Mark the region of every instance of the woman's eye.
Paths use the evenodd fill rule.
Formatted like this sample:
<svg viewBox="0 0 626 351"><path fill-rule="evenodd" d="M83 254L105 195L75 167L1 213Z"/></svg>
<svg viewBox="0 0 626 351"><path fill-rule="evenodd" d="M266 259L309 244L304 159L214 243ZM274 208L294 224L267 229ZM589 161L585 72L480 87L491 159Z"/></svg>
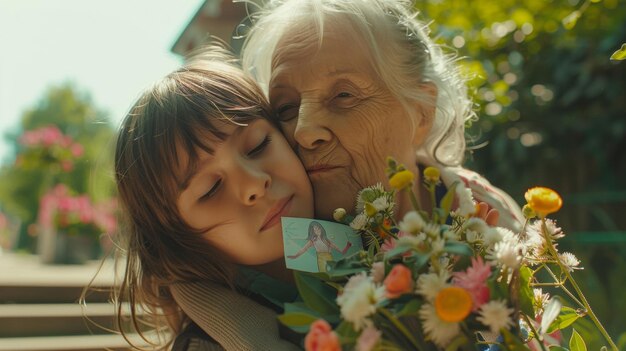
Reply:
<svg viewBox="0 0 626 351"><path fill-rule="evenodd" d="M215 195L215 194L219 189L221 185L222 181L221 179L215 183L211 189L200 197L200 200L205 200L210 198Z"/></svg>
<svg viewBox="0 0 626 351"><path fill-rule="evenodd" d="M252 157L256 156L260 154L264 151L271 141L271 137L272 136L268 135L262 140L263 141L247 153L247 157Z"/></svg>
<svg viewBox="0 0 626 351"><path fill-rule="evenodd" d="M341 92L336 95L336 98L347 98L354 97L351 93L347 92Z"/></svg>
<svg viewBox="0 0 626 351"><path fill-rule="evenodd" d="M332 102L336 107L343 108L350 108L355 106L360 100L355 94L345 91L340 92L335 94L333 100L332 98Z"/></svg>
<svg viewBox="0 0 626 351"><path fill-rule="evenodd" d="M294 118L298 116L298 105L294 104L286 104L281 106L280 106L276 109L276 113L279 121L284 122L291 120Z"/></svg>

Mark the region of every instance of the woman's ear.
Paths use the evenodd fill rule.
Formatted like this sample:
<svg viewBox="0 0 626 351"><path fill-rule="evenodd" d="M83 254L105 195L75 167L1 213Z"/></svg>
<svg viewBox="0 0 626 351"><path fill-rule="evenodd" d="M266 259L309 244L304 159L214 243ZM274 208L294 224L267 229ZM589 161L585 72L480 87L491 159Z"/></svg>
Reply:
<svg viewBox="0 0 626 351"><path fill-rule="evenodd" d="M419 87L424 97L421 101L415 102L415 109L416 113L415 118L418 119L417 122L414 134L414 146L420 146L424 141L431 129L435 119L438 90L436 85L432 82L424 82L419 85Z"/></svg>

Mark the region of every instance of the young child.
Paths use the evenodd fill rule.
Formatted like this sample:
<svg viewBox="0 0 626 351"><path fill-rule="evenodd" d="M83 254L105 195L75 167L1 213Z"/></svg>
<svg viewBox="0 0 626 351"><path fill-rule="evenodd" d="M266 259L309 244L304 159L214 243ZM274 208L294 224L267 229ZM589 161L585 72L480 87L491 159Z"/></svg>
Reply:
<svg viewBox="0 0 626 351"><path fill-rule="evenodd" d="M224 49L212 48L158 82L138 99L123 122L118 136L115 160L116 181L127 227L121 232L125 239L126 261L125 273L116 301L118 305L118 322L122 322L123 302L130 301L132 330L141 333L141 319L149 316L166 337L164 347L172 342L171 337L177 335L193 321L211 337L207 340L188 340L173 347L182 349L289 350L297 346L279 338L276 315L281 303L295 297L288 292L290 275L284 265L280 217L284 216L312 218L313 202L311 186L301 163L271 119L268 103L254 81L244 75Z"/></svg>

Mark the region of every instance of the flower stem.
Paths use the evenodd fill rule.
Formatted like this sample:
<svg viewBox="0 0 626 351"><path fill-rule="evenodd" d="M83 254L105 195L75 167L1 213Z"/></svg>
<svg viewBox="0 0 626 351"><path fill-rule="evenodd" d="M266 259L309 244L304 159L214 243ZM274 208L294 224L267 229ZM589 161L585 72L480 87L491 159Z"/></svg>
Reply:
<svg viewBox="0 0 626 351"><path fill-rule="evenodd" d="M547 351L544 343L543 336L538 333L532 322L528 316L524 314L525 315L523 315L527 323L538 340L539 344L540 344L542 351Z"/></svg>
<svg viewBox="0 0 626 351"><path fill-rule="evenodd" d="M565 275L576 292L583 305L586 310L587 314L592 320L600 332L604 337L611 347L612 351L618 351L617 347L593 311L582 291L570 273L568 268L563 265L554 247L550 233L548 231L545 218L542 218L542 230L547 243L548 248L550 252L556 260L561 270Z"/></svg>
<svg viewBox="0 0 626 351"><path fill-rule="evenodd" d="M410 202L411 200L412 205L417 212L421 212L421 207L417 198L411 187L407 187L406 190L409 194Z"/></svg>
<svg viewBox="0 0 626 351"><path fill-rule="evenodd" d="M389 313L385 308L381 308L377 310L383 315L402 333L413 346L415 350L420 350L420 348L413 336L411 332L394 316Z"/></svg>

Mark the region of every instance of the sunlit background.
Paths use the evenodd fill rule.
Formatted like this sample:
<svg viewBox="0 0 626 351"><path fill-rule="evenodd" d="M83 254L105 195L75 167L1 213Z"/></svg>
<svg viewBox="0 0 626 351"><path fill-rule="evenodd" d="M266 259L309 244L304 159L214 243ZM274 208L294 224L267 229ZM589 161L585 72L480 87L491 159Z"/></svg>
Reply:
<svg viewBox="0 0 626 351"><path fill-rule="evenodd" d="M127 109L142 89L183 62L183 54L206 41L211 33L227 40L246 12L242 5L220 0L180 0L174 1L0 0L0 158L0 265L0 307L74 301L68 296L50 297L50 289L21 300L20 285L36 292L42 285L55 288L45 274L88 275L119 230L115 218L115 194L111 169L114 134ZM467 126L471 148L467 156L467 167L477 170L520 202L526 189L537 184L552 187L563 195L565 203L557 218L568 236L561 249L574 251L586 267L578 274L597 312L616 339L625 329L626 299L621 298L626 287L626 215L626 62L608 59L626 40L626 2L617 0L493 0L483 1L437 0L416 3L437 40L456 56L468 77L478 119ZM85 335L90 334L79 327L68 330L32 327L34 314L28 323L18 317L25 311L18 309L13 320L0 319L0 344L16 337ZM91 220L78 223L59 223L47 210L63 202L92 212ZM66 252L59 252L58 232L64 232ZM77 278L65 286L72 295L82 280ZM55 287L64 288L61 277ZM586 330L583 322L577 329Z"/></svg>

